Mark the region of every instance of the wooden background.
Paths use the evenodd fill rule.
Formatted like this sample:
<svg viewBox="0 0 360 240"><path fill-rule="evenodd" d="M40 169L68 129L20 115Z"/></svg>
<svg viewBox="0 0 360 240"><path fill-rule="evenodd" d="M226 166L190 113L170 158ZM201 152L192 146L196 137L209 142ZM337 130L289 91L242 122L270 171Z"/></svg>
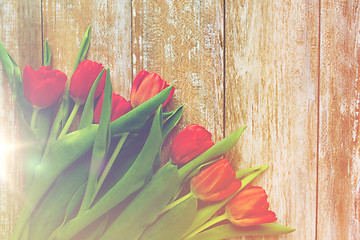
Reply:
<svg viewBox="0 0 360 240"><path fill-rule="evenodd" d="M88 26L92 25L91 45L88 58L100 62L112 69L112 79L115 91L128 99L132 80L141 69L159 73L167 82L176 86L175 96L167 109L174 109L181 104L185 105L183 118L172 136L190 123L196 123L204 126L213 133L214 140L219 140L241 126L248 126L240 141L228 156L236 169L270 163L270 168L255 183L267 189L271 209L277 213L278 223L297 228L296 232L283 236L246 239L341 240L360 239L360 202L359 109L360 105L359 64L359 19L359 1L329 0L278 0L274 1L254 0L194 0L188 1L166 0L57 0L0 0L0 40L21 67L30 64L36 69L41 66L42 42L47 38L53 53L53 67L70 74L82 36ZM22 193L21 154L14 149L5 153L2 149L0 163L0 239L8 239L22 204ZM16 124L16 112L3 71L0 66L0 141L14 144L19 133Z"/></svg>

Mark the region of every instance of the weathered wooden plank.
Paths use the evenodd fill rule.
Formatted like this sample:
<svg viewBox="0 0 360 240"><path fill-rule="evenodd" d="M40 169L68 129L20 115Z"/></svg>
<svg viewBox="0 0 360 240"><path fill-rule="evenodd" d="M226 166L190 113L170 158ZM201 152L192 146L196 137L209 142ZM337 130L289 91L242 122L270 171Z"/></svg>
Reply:
<svg viewBox="0 0 360 240"><path fill-rule="evenodd" d="M155 1L137 0L133 2L133 76L143 69L157 73L170 84L174 84L176 89L173 99L166 109L173 109L184 104L184 113L178 128L172 135L192 123L196 123L205 127L214 134L214 140L220 140L223 135L223 19L223 1L215 0L199 1L201 0L187 1L159 0Z"/></svg>
<svg viewBox="0 0 360 240"><path fill-rule="evenodd" d="M23 203L23 167L21 159L21 154L12 145L16 146L19 140L20 130L16 125L16 111L8 83L3 70L2 66L0 66L0 157L0 239L9 239L11 233ZM4 0L0 2L0 40L4 45L22 70L25 65L31 65L35 70L41 66L42 47L41 46L41 0L29 1L20 1Z"/></svg>
<svg viewBox="0 0 360 240"><path fill-rule="evenodd" d="M252 166L270 164L269 169L254 183L265 188L269 195L270 208L277 213L278 223L294 227L297 231L289 235L270 237L264 239L315 239L316 231L317 131L318 57L319 51L318 32L319 26L318 3L311 1L239 1L226 1L225 42L226 75L225 102L225 127L227 135L242 125L248 126L235 150L228 155L235 165L242 169Z"/></svg>
<svg viewBox="0 0 360 240"><path fill-rule="evenodd" d="M111 77L114 91L128 99L131 85L131 0L121 1L110 0L92 1L50 1L48 0L43 2L43 30L44 38L48 39L51 48L53 53L52 58L53 66L63 71L70 77L72 70L83 35L89 25L92 26L90 47L88 55L88 59L101 63L106 67L110 67L111 71Z"/></svg>
<svg viewBox="0 0 360 240"><path fill-rule="evenodd" d="M319 168L318 229L318 239L360 239L360 175L359 140L359 104L360 100L359 89L359 42L360 6L358 1L332 1L322 0L321 5L321 30L320 89Z"/></svg>

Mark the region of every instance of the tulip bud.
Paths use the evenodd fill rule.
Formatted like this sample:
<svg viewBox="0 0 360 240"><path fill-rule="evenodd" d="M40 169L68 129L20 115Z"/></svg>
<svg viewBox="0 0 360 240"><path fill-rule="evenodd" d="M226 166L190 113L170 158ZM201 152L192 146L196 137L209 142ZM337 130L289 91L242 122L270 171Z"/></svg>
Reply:
<svg viewBox="0 0 360 240"><path fill-rule="evenodd" d="M89 60L83 60L78 66L75 71L70 82L70 95L76 103L81 104L85 103L91 88L97 77L104 67L100 64ZM105 70L102 77L99 82L94 95L94 99L96 99L101 95L104 90L106 81L106 70Z"/></svg>
<svg viewBox="0 0 360 240"><path fill-rule="evenodd" d="M145 70L142 70L136 77L133 83L130 96L130 101L133 108L134 108L138 106L156 95L169 86L158 74L154 73L150 73ZM170 92L169 96L162 106L164 107L169 101L171 98L174 92L174 87Z"/></svg>
<svg viewBox="0 0 360 240"><path fill-rule="evenodd" d="M196 124L193 124L188 126L184 129L174 138L170 147L171 154L171 158L174 164L178 165L180 164L184 164L188 162L207 150L215 144L211 139L212 134L203 127Z"/></svg>
<svg viewBox="0 0 360 240"><path fill-rule="evenodd" d="M230 200L226 206L225 211L228 218L234 225L241 226L248 226L266 223L271 223L276 221L276 216L274 212L268 210L269 206L267 200L268 196L263 188L256 186L248 186L238 193L234 198Z"/></svg>
<svg viewBox="0 0 360 240"><path fill-rule="evenodd" d="M236 192L241 186L241 180L236 178L236 174L229 163L228 159L220 159L206 169L202 170L199 174L192 178L190 183L191 187L191 191L200 199L204 201L219 201L227 198Z"/></svg>
<svg viewBox="0 0 360 240"><path fill-rule="evenodd" d="M132 109L130 102L128 101L124 98L117 94L113 93L112 94L112 98L111 117L111 122L128 112ZM103 104L103 102L104 94L102 94L99 99L96 105L94 112L94 123L98 124L100 120L101 112Z"/></svg>
<svg viewBox="0 0 360 240"><path fill-rule="evenodd" d="M23 77L23 85L24 95L28 102L32 104L35 108L46 108L54 104L61 94L63 92L67 78L67 76L62 72L58 70L51 70L50 66L43 66L35 72L32 67L28 65L24 68Z"/></svg>

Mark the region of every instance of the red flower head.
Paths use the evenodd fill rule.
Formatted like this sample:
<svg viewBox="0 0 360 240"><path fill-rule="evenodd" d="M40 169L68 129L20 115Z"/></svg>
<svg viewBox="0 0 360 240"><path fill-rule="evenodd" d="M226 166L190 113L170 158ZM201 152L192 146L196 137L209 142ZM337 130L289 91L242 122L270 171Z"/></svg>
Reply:
<svg viewBox="0 0 360 240"><path fill-rule="evenodd" d="M255 186L250 186L245 188L240 192L231 200L230 200L226 206L226 214L228 218L234 225L241 226L248 226L266 223L271 223L276 221L276 216L274 212L268 210L269 206L267 200L268 196L263 188Z"/></svg>
<svg viewBox="0 0 360 240"><path fill-rule="evenodd" d="M220 159L213 164L209 167L201 171L199 174L192 178L190 183L191 187L191 191L200 199L204 201L217 201L225 199L235 193L241 186L241 180L236 178L236 174L229 163L228 159Z"/></svg>
<svg viewBox="0 0 360 240"><path fill-rule="evenodd" d="M130 96L130 101L133 108L135 108L156 95L169 86L158 74L154 73L150 73L145 70L142 70L136 77L133 83ZM169 95L169 96L162 106L164 107L167 104L171 98L174 92L174 88L173 87Z"/></svg>
<svg viewBox="0 0 360 240"><path fill-rule="evenodd" d="M28 65L24 68L23 77L23 83L24 95L28 102L32 104L35 108L45 108L51 106L59 97L63 91L66 83L67 77L64 73L58 70L51 70L51 66L43 66L35 72L32 67Z"/></svg>
<svg viewBox="0 0 360 240"><path fill-rule="evenodd" d="M83 60L78 66L75 71L70 82L70 95L76 103L83 104L85 103L91 88L97 77L104 67L100 64L89 60ZM101 95L104 90L106 81L106 70L105 70L102 77L99 82L94 95L94 99L96 99Z"/></svg>
<svg viewBox="0 0 360 240"><path fill-rule="evenodd" d="M184 129L174 138L170 147L171 155L172 160L175 165L184 164L188 162L207 150L215 144L211 139L211 133L207 131L204 127L194 124L188 126Z"/></svg>
<svg viewBox="0 0 360 240"><path fill-rule="evenodd" d="M132 109L130 102L128 101L124 98L117 94L113 93L112 94L112 99L111 118L111 122L128 112ZM98 124L100 120L101 113L103 102L104 94L102 94L97 103L94 112L94 123Z"/></svg>

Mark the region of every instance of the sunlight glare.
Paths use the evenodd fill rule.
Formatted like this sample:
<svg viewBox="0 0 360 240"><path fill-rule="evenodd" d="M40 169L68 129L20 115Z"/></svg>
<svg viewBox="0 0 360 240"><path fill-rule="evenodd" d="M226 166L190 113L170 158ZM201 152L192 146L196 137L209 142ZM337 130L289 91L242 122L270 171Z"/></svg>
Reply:
<svg viewBox="0 0 360 240"><path fill-rule="evenodd" d="M7 160L9 157L9 153L14 149L14 145L12 144L8 144L6 140L3 136L0 136L0 182L6 182L6 176Z"/></svg>

